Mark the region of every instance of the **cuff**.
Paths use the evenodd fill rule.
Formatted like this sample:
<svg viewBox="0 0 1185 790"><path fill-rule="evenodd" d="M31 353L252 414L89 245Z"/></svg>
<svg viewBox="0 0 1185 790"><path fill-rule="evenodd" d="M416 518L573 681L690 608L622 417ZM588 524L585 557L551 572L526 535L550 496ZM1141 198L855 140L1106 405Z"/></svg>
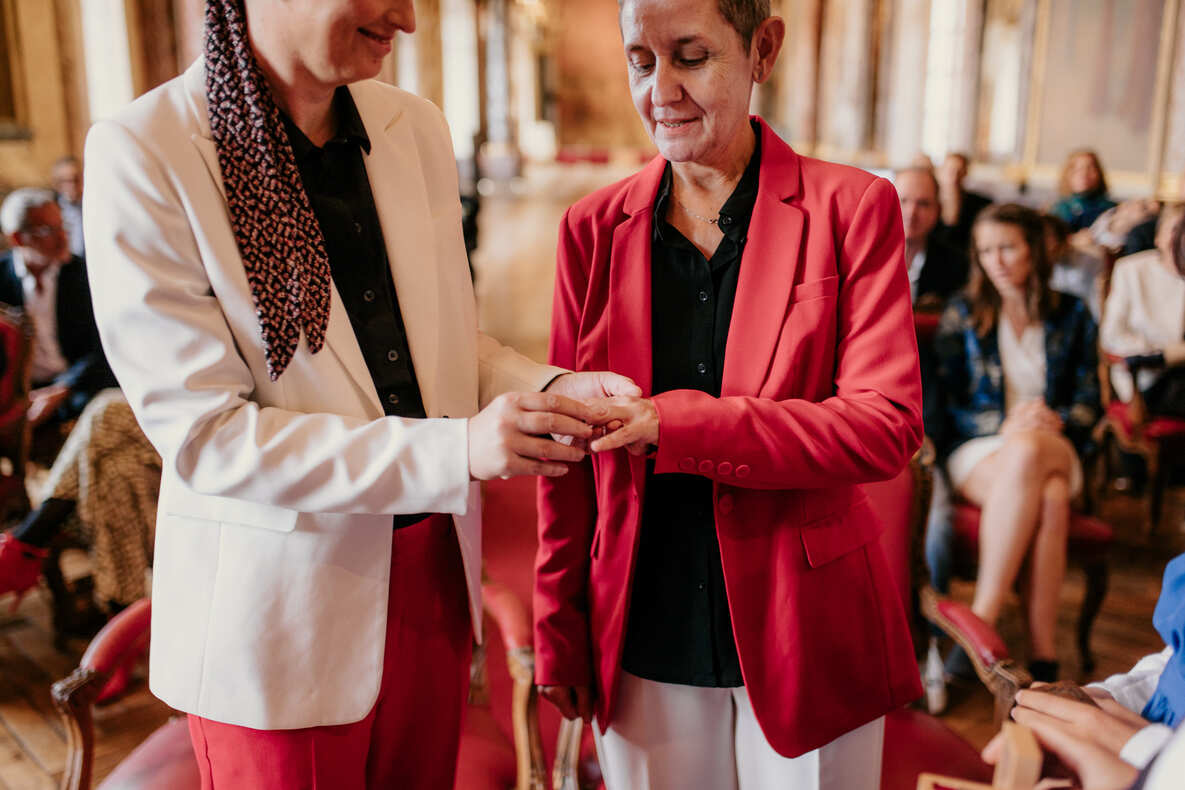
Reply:
<svg viewBox="0 0 1185 790"><path fill-rule="evenodd" d="M1173 730L1165 725L1161 724L1152 724L1140 730L1127 741L1119 753L1120 759L1138 770L1143 770L1161 750L1173 734Z"/></svg>

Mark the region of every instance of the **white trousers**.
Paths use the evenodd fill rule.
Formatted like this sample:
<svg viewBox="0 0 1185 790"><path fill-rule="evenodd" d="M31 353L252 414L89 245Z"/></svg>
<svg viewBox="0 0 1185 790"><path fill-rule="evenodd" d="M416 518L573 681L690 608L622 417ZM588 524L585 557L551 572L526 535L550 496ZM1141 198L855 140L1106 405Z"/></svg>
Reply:
<svg viewBox="0 0 1185 790"><path fill-rule="evenodd" d="M884 730L883 717L851 731L813 751L792 759L781 756L771 747L761 732L745 688L706 688L650 681L622 672L618 708L613 725L604 732L594 723L599 761L607 790L879 790Z"/></svg>

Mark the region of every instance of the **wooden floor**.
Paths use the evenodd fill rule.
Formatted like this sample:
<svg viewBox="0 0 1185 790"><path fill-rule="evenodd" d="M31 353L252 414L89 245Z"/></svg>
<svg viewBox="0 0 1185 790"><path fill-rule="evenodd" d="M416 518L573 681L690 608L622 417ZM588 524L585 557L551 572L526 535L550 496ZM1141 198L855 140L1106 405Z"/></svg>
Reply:
<svg viewBox="0 0 1185 790"><path fill-rule="evenodd" d="M506 193L486 196L481 213L481 246L474 258L480 319L485 330L540 360L545 356L553 274L556 228L566 206L582 195L629 172L579 165L538 170ZM65 654L53 649L45 591L31 593L14 616L7 616L8 597L0 602L4 614L0 615L0 790L40 790L56 787L66 759L64 733L49 697L50 684L73 670L86 644L74 643ZM1140 656L1163 647L1150 622L1165 562L1185 548L1185 492L1173 491L1166 502L1166 517L1151 544L1142 538L1140 503L1117 495L1104 503L1103 514L1119 527L1121 544L1113 555L1111 587L1094 630L1093 643L1098 663L1097 677L1128 669ZM171 715L170 710L150 696L141 684L133 694L97 714L97 770L101 779L136 745ZM985 691L975 686L951 690L951 706L943 719L974 744L983 746L993 733L991 700ZM1074 621L1083 593L1082 576L1072 569L1064 589L1058 640L1064 676L1082 680L1074 647ZM1010 646L1025 642L1020 615L1014 605L1007 610L999 626ZM969 601L972 586L957 582L954 595Z"/></svg>

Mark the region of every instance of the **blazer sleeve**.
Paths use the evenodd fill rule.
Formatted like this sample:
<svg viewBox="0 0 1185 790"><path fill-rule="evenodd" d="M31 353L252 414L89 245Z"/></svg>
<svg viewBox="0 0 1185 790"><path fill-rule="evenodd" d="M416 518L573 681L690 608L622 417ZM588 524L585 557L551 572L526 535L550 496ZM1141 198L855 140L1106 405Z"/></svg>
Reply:
<svg viewBox="0 0 1185 790"><path fill-rule="evenodd" d="M838 340L833 396L818 403L797 398L779 401L759 397L731 396L718 398L693 390L674 390L654 396L660 423L655 473L679 472L681 458L728 458L736 468L749 467L747 476L710 474L706 475L732 486L762 489L806 489L892 478L906 463L922 442L921 391L917 348L908 281L903 260L903 228L898 198L886 180L875 179L861 196L839 248Z"/></svg>
<svg viewBox="0 0 1185 790"><path fill-rule="evenodd" d="M535 680L543 685L592 685L592 665L587 589L590 566L590 553L597 513L592 462L587 456L583 462L570 465L568 473L558 478L538 478L538 543L533 608L535 624ZM591 243L581 244L570 228L567 213L560 226L550 342L550 363L575 369L578 334L588 287L587 273L593 251Z"/></svg>
<svg viewBox="0 0 1185 790"><path fill-rule="evenodd" d="M251 399L256 385L209 282L176 177L154 152L121 123L106 120L92 127L86 144L88 188L84 208L91 280L97 322L108 358L141 426L162 457L164 469L196 492L306 512L376 514L431 512L465 514L469 490L466 419L371 419L328 413L304 413L263 405Z"/></svg>

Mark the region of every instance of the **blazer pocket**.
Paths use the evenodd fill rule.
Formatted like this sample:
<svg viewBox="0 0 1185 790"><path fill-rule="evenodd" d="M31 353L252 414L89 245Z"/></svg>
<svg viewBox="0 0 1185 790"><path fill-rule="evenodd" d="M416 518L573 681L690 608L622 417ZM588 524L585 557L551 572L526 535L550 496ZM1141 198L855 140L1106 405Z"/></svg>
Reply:
<svg viewBox="0 0 1185 790"><path fill-rule="evenodd" d="M820 297L835 296L838 290L838 276L834 275L816 280L800 283L793 288L790 298L791 303L804 301Z"/></svg>
<svg viewBox="0 0 1185 790"><path fill-rule="evenodd" d="M847 511L824 518L813 525L802 528L801 537L808 565L814 569L833 561L877 539L883 530L883 525L864 501Z"/></svg>
<svg viewBox="0 0 1185 790"><path fill-rule="evenodd" d="M160 508L170 515L215 521L233 525L246 526L282 532L292 532L295 528L299 511L250 501L197 493L180 484L162 486Z"/></svg>

